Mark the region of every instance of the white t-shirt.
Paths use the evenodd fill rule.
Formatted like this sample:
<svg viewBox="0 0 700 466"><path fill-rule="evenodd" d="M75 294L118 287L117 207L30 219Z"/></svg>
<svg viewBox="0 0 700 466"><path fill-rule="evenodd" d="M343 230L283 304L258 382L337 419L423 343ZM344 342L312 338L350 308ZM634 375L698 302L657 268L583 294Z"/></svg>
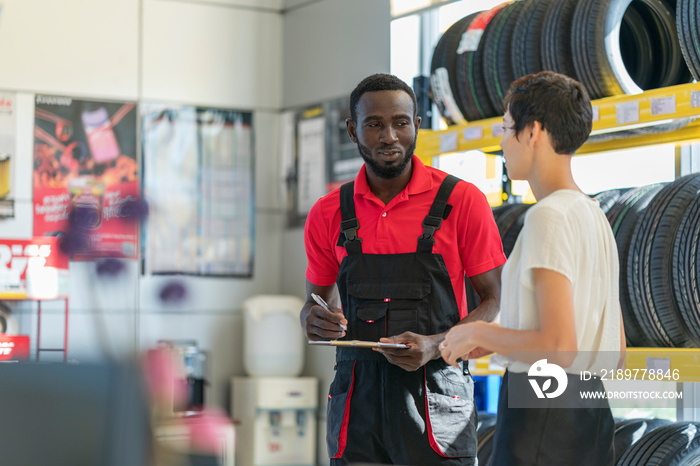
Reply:
<svg viewBox="0 0 700 466"><path fill-rule="evenodd" d="M620 346L619 261L615 239L609 224L597 201L580 192L572 190L559 190L540 200L527 211L523 227L502 272L501 310L500 323L502 327L523 330L537 329L540 325L533 284L533 268L550 269L566 276L572 283L578 355L573 365L565 370L576 375L581 370L615 369ZM514 372L528 372L530 365L516 361L509 361L508 370Z"/></svg>

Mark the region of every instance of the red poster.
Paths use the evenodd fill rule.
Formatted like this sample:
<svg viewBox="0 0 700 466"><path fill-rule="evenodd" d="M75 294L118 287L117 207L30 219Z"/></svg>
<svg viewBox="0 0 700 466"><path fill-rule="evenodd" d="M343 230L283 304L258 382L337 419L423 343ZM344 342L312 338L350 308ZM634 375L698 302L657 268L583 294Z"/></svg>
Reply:
<svg viewBox="0 0 700 466"><path fill-rule="evenodd" d="M10 335L0 334L0 361L12 361L25 360L29 358L29 336L23 335Z"/></svg>
<svg viewBox="0 0 700 466"><path fill-rule="evenodd" d="M66 238L67 249L75 260L85 260L103 256L134 258L138 257L138 222L130 215L134 212L129 206L139 199L138 169L136 158L136 111L134 102L113 102L80 100L67 97L37 95L35 108L33 193L34 223L33 231L35 236L61 236Z"/></svg>
<svg viewBox="0 0 700 466"><path fill-rule="evenodd" d="M69 257L62 253L58 245L58 237L35 237L31 239L0 239L0 299L12 300L17 299L54 299L68 296Z"/></svg>

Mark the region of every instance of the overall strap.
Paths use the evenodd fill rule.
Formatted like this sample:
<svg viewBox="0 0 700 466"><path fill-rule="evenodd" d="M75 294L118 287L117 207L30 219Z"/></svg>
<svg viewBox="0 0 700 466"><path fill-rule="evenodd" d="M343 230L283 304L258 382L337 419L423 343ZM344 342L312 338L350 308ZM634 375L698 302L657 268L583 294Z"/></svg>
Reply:
<svg viewBox="0 0 700 466"><path fill-rule="evenodd" d="M454 187L461 180L453 175L448 175L442 182L434 201L428 214L423 221L423 233L418 239L417 252L426 253L432 253L432 248L435 243L434 234L441 226L442 220L447 218L452 207L447 205L447 201Z"/></svg>
<svg viewBox="0 0 700 466"><path fill-rule="evenodd" d="M339 238L338 244L344 246L349 254L362 254L362 246L361 248L362 239L357 236L357 232L359 225L356 215L354 200L354 180L342 185L340 191L340 207L342 220L340 224L341 234Z"/></svg>

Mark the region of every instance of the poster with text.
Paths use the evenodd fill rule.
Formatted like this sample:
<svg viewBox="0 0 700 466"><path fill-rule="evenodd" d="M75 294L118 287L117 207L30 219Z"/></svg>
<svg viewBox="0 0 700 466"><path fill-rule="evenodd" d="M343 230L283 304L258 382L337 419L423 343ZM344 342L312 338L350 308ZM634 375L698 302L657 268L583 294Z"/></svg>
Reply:
<svg viewBox="0 0 700 466"><path fill-rule="evenodd" d="M0 218L9 218L14 217L14 202L16 190L15 171L16 173L16 138L15 134L16 128L16 93L0 92Z"/></svg>
<svg viewBox="0 0 700 466"><path fill-rule="evenodd" d="M327 192L330 192L347 182L355 179L364 162L358 151L357 145L350 140L345 120L351 117L348 97L329 101L324 104L327 123L327 135L326 139L327 151Z"/></svg>
<svg viewBox="0 0 700 466"><path fill-rule="evenodd" d="M308 213L318 199L356 177L364 163L356 144L349 138L346 121L351 115L349 108L349 96L327 101L317 105L283 114L281 123L282 131L282 164L287 193L287 225L291 227L303 226Z"/></svg>
<svg viewBox="0 0 700 466"><path fill-rule="evenodd" d="M252 113L231 110L153 103L146 103L141 106L141 113L144 169L143 192L149 207L149 217L146 225L144 246L144 272L148 274L181 274L252 277L254 248L254 191Z"/></svg>
<svg viewBox="0 0 700 466"><path fill-rule="evenodd" d="M35 107L33 185L34 223L34 236L48 235L55 236L71 235L76 227L75 221L69 221L70 212L90 212L77 227L87 231L87 241L71 251L74 260L87 260L97 257L115 257L136 258L138 254L138 222L126 217L123 207L139 197L138 169L136 154L137 113L134 102L125 102L81 100L69 97L37 95Z"/></svg>

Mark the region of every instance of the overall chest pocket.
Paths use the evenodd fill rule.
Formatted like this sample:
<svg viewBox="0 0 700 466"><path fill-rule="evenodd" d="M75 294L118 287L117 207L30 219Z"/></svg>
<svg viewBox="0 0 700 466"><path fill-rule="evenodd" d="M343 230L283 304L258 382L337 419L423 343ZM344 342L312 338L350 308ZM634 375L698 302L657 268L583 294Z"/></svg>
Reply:
<svg viewBox="0 0 700 466"><path fill-rule="evenodd" d="M352 338L375 341L382 337L394 336L407 331L418 333L427 333L429 329L430 306L428 298L431 292L431 285L429 281L350 281L348 289L354 314L354 324L358 334Z"/></svg>

